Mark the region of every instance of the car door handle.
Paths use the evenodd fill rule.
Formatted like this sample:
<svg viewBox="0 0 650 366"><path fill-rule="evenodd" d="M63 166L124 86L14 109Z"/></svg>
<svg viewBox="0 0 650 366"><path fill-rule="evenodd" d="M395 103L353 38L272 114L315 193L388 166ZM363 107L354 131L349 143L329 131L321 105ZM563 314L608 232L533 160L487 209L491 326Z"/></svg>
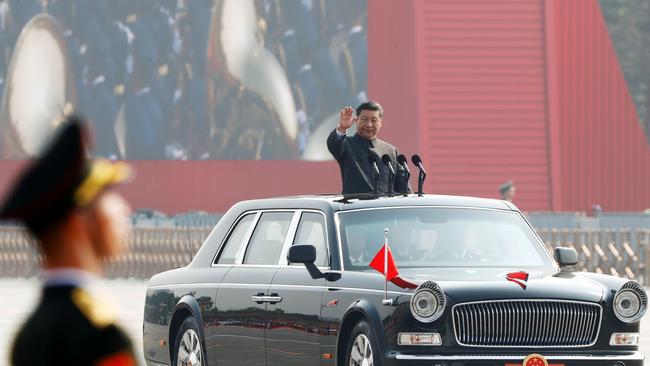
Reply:
<svg viewBox="0 0 650 366"><path fill-rule="evenodd" d="M261 304L265 302L265 297L264 293L259 293L250 297L252 301L258 303L256 304Z"/></svg>
<svg viewBox="0 0 650 366"><path fill-rule="evenodd" d="M259 295L255 295L251 296L251 300L259 304L266 302L273 304L274 304L278 303L282 301L282 297L278 296L276 295L278 294L273 294L270 296L263 295L257 294Z"/></svg>
<svg viewBox="0 0 650 366"><path fill-rule="evenodd" d="M266 297L267 302L271 303L269 304L274 304L278 303L282 301L282 297L278 296L278 294L276 293L272 293L271 295Z"/></svg>

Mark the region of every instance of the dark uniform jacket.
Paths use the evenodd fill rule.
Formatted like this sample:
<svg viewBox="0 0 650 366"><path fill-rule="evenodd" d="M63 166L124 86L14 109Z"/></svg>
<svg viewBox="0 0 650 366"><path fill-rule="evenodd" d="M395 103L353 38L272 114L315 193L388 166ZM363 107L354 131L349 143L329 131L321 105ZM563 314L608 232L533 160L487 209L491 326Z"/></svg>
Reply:
<svg viewBox="0 0 650 366"><path fill-rule="evenodd" d="M338 135L335 129L329 136L327 140L328 149L340 166L343 188L343 194L366 193L374 192L373 180L374 174L368 157L372 154L377 157L380 174L378 182L378 193L387 193L389 184L393 186L393 192L402 192L408 190L408 183L404 177L404 171L397 163L398 150L390 144L378 139L368 140L355 133L352 137ZM381 158L385 153L390 157L397 174L396 179L389 183L389 167L381 163Z"/></svg>
<svg viewBox="0 0 650 366"><path fill-rule="evenodd" d="M103 303L95 301L89 293L77 286L59 286L45 287L39 304L35 311L29 318L16 337L11 356L11 362L13 366L42 365L115 365L125 366L136 365L129 340L125 335L112 321L110 313L103 311Z"/></svg>

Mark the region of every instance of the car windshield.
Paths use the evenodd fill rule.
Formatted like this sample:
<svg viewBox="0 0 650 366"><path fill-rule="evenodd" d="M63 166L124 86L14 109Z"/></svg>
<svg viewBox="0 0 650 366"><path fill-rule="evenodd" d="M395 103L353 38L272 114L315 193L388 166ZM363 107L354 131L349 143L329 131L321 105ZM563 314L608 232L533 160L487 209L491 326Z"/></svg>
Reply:
<svg viewBox="0 0 650 366"><path fill-rule="evenodd" d="M369 263L384 244L384 229L389 229L388 241L391 252L398 268L445 267L512 267L522 269L543 269L553 265L544 247L540 243L532 230L518 212L482 209L415 207L411 208L387 208L339 212L339 227L345 267L352 270L367 270Z"/></svg>

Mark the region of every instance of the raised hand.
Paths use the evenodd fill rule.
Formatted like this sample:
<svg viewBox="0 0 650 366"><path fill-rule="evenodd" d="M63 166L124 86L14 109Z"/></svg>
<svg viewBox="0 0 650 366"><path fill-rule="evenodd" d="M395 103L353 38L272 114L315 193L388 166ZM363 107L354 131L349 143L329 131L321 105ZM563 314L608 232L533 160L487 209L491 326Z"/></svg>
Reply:
<svg viewBox="0 0 650 366"><path fill-rule="evenodd" d="M354 109L352 107L348 106L343 109L340 110L340 116L338 129L340 132L344 132L351 127L354 122L355 122L357 118L353 117L354 113Z"/></svg>

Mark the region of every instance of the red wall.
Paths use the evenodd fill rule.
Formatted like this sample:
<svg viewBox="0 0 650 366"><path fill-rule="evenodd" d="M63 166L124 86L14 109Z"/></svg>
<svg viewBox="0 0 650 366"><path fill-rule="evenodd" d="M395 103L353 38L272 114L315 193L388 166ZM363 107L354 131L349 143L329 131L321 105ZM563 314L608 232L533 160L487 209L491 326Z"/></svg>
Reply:
<svg viewBox="0 0 650 366"><path fill-rule="evenodd" d="M640 210L650 207L650 147L646 140L640 124L602 14L598 0L580 1L548 0L544 3L547 20L548 82L549 125L551 136L550 152L552 159L554 210L587 210L595 203L601 204L607 211L630 210Z"/></svg>
<svg viewBox="0 0 650 366"><path fill-rule="evenodd" d="M544 49L544 14L541 0L514 1L508 0L439 0L435 1L419 0L417 4L416 17L418 48L420 139L424 159L431 173L428 178L433 191L438 192L489 197L498 197L498 186L509 179L515 180L517 191L515 203L525 210L547 210L550 206L550 191L547 124Z"/></svg>

